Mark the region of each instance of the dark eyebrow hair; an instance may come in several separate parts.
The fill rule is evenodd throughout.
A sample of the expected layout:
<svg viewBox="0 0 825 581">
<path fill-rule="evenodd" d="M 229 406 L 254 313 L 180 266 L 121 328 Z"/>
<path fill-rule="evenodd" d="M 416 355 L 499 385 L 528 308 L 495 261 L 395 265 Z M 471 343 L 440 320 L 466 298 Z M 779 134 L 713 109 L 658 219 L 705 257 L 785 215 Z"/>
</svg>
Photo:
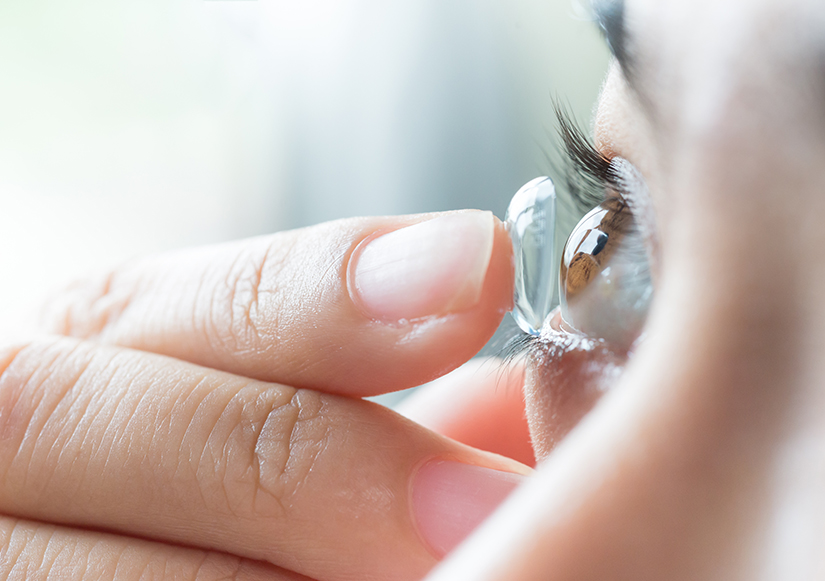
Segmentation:
<svg viewBox="0 0 825 581">
<path fill-rule="evenodd" d="M 626 43 L 625 16 L 625 5 L 624 0 L 592 0 L 591 5 L 596 17 L 596 20 L 611 51 L 627 75 L 631 65 Z"/>
<path fill-rule="evenodd" d="M 611 51 L 619 64 L 628 85 L 638 98 L 652 119 L 656 117 L 656 111 L 650 99 L 644 83 L 639 61 L 640 57 L 634 49 L 632 38 L 628 33 L 624 0 L 591 0 L 591 6 L 597 23 Z"/>
</svg>

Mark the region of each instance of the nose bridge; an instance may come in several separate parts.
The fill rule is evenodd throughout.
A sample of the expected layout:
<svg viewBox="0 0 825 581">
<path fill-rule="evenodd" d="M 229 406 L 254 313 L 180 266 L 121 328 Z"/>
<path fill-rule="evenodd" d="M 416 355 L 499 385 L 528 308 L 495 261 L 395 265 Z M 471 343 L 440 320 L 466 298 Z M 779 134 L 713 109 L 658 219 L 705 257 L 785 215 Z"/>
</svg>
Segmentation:
<svg viewBox="0 0 825 581">
<path fill-rule="evenodd" d="M 693 372 L 702 371 L 704 376 L 695 380 L 692 385 L 729 392 L 736 397 L 749 390 L 754 398 L 762 388 L 770 390 L 793 379 L 812 327 L 807 272 L 815 258 L 809 255 L 803 245 L 807 242 L 799 229 L 799 219 L 808 219 L 798 209 L 787 206 L 800 204 L 784 194 L 784 182 L 772 175 L 770 168 L 736 169 L 735 162 L 721 162 L 705 149 L 697 157 L 686 177 L 675 177 L 683 192 L 673 192 L 679 208 L 673 215 L 677 217 L 661 234 L 662 256 L 657 297 L 651 319 L 664 321 L 651 335 L 672 336 L 679 346 L 668 356 L 688 361 Z"/>
</svg>

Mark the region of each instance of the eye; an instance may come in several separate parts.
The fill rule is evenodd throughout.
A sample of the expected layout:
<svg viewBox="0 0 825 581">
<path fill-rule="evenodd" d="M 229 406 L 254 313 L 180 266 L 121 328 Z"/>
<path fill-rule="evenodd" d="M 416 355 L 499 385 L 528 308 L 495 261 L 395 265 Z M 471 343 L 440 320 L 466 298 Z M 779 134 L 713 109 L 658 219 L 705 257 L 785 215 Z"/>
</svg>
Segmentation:
<svg viewBox="0 0 825 581">
<path fill-rule="evenodd" d="M 609 159 L 597 151 L 562 109 L 557 109 L 560 135 L 563 143 L 566 163 L 558 192 L 549 177 L 536 178 L 521 188 L 511 200 L 505 220 L 513 244 L 515 284 L 512 316 L 527 336 L 538 337 L 561 327 L 593 339 L 603 340 L 609 349 L 628 351 L 642 331 L 653 296 L 650 255 L 655 255 L 656 238 L 647 200 L 649 195 L 641 174 L 626 160 L 619 158 Z M 586 214 L 572 230 L 558 260 L 556 252 L 556 234 L 569 228 L 568 216 L 574 219 Z M 636 215 L 642 216 L 644 228 L 638 228 Z M 560 310 L 552 310 L 559 303 Z M 596 207 L 585 214 L 586 209 Z"/>
<path fill-rule="evenodd" d="M 585 215 L 573 230 L 564 247 L 559 274 L 561 316 L 565 324 L 584 335 L 604 340 L 617 347 L 629 348 L 642 331 L 653 294 L 650 267 L 643 239 L 638 230 L 632 213 L 621 197 L 612 196 Z"/>
</svg>

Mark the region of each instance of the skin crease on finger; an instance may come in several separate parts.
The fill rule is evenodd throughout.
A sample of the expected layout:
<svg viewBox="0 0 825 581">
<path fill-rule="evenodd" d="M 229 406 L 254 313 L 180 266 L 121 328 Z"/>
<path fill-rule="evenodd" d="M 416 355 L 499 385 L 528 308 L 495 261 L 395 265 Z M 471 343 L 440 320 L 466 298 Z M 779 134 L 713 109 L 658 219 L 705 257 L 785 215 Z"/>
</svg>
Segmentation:
<svg viewBox="0 0 825 581">
<path fill-rule="evenodd" d="M 546 360 L 528 374 L 526 390 L 533 437 L 545 457 L 533 481 L 521 489 L 429 579 L 585 580 L 608 579 L 728 580 L 825 578 L 825 356 L 825 262 L 816 250 L 825 244 L 825 104 L 825 4 L 811 0 L 749 0 L 677 2 L 629 0 L 624 7 L 633 89 L 623 71 L 614 65 L 600 102 L 595 131 L 597 144 L 606 155 L 624 157 L 643 172 L 653 198 L 659 239 L 656 296 L 642 341 L 620 378 L 559 446 L 553 446 L 565 417 L 552 411 L 547 396 L 563 372 Z"/>
<path fill-rule="evenodd" d="M 0 541 L 4 548 L 0 562 L 0 576 L 5 579 L 80 581 L 88 579 L 123 581 L 138 579 L 173 579 L 177 581 L 210 581 L 231 579 L 235 581 L 314 581 L 307 578 L 264 563 L 242 559 L 218 552 L 203 551 L 90 531 L 80 531 L 38 522 L 2 517 L 0 521 Z"/>
</svg>

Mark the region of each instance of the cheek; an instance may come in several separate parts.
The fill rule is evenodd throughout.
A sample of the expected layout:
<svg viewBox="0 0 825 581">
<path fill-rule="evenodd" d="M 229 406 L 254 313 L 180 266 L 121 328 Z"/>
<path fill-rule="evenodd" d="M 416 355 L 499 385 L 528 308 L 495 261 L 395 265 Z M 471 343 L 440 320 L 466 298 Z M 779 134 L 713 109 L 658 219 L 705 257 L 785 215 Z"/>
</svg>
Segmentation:
<svg viewBox="0 0 825 581">
<path fill-rule="evenodd" d="M 624 368 L 626 356 L 618 355 L 607 348 L 604 343 L 569 334 L 562 331 L 544 337 L 532 353 L 525 377 L 525 397 L 528 422 L 537 459 L 543 459 L 593 407 L 610 386 L 615 385 Z"/>
</svg>

